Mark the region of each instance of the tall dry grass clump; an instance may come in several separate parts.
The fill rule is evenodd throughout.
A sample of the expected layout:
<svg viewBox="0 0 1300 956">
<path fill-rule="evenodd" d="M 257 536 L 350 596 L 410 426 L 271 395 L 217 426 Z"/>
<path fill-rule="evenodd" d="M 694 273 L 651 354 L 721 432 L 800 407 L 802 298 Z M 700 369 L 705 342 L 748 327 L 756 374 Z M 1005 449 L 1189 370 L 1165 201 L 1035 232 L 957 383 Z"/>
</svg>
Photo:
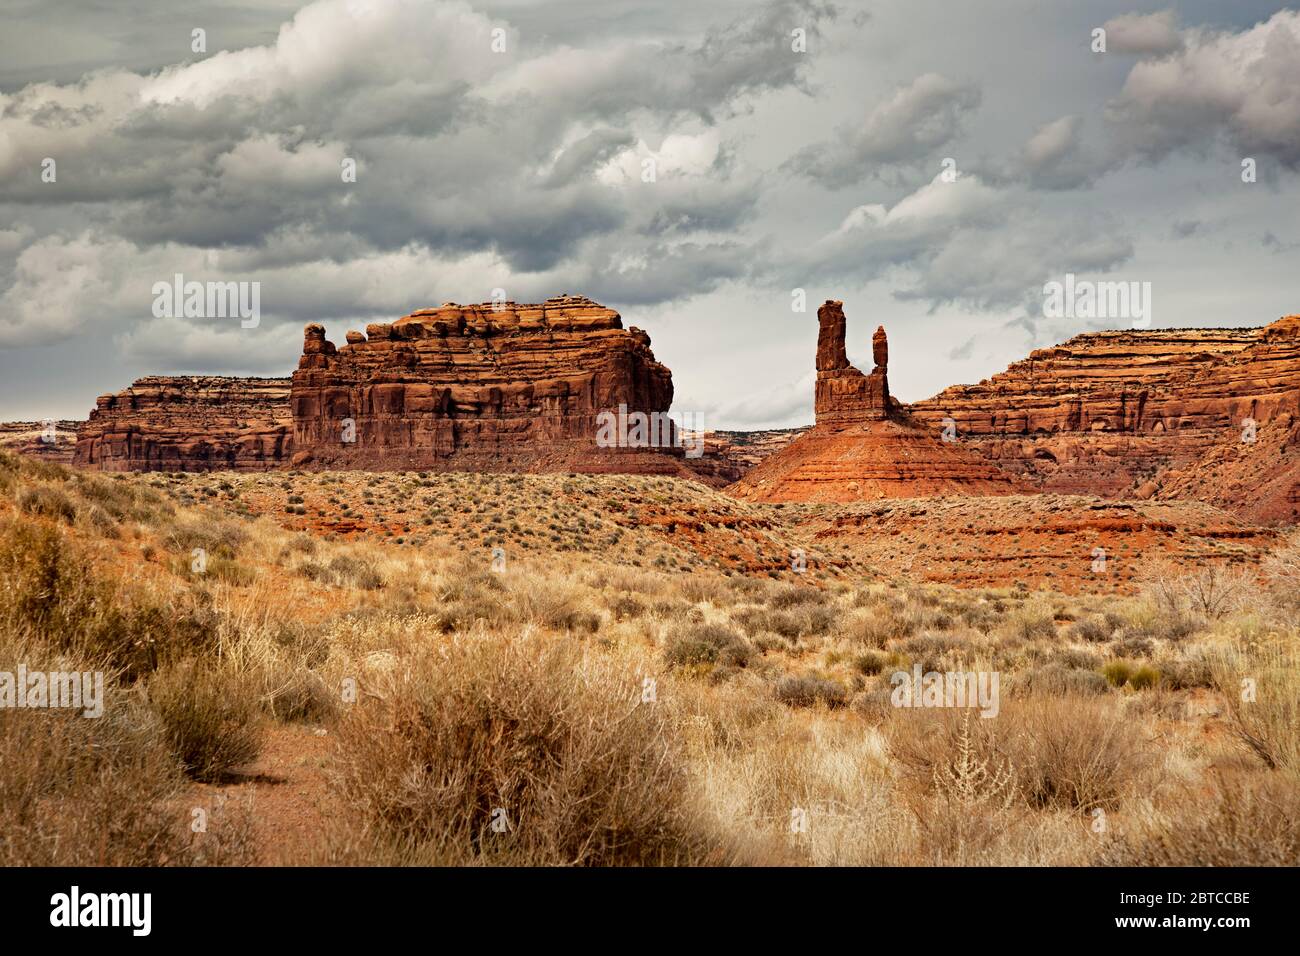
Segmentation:
<svg viewBox="0 0 1300 956">
<path fill-rule="evenodd" d="M 0 709 L 0 866 L 102 866 L 245 865 L 255 860 L 251 818 L 237 808 L 203 834 L 191 833 L 191 802 L 183 800 L 185 781 L 153 714 L 106 674 L 102 717 L 90 718 L 69 709 Z M 20 661 L 33 670 L 95 671 L 99 664 L 51 653 L 39 644 L 0 629 L 0 669 L 11 669 Z"/>
<path fill-rule="evenodd" d="M 1258 641 L 1240 640 L 1217 649 L 1211 661 L 1213 680 L 1225 703 L 1235 735 L 1259 757 L 1268 768 L 1281 770 L 1300 780 L 1300 650 L 1293 635 L 1273 633 Z"/>
<path fill-rule="evenodd" d="M 1095 862 L 1104 865 L 1140 867 L 1174 866 L 1295 866 L 1300 857 L 1300 785 L 1275 772 L 1256 780 L 1243 775 L 1229 775 L 1218 783 L 1211 797 L 1184 789 L 1176 793 L 1166 807 L 1148 812 L 1125 826 L 1118 837 L 1106 844 Z"/>
<path fill-rule="evenodd" d="M 1032 807 L 1079 811 L 1114 808 L 1124 796 L 1136 790 L 1152 766 L 1151 749 L 1144 730 L 1116 702 L 1096 697 L 1036 695 L 1022 700 L 1004 701 L 998 717 L 967 719 L 964 712 L 952 709 L 906 710 L 895 714 L 889 728 L 890 748 L 904 775 L 925 788 L 955 771 L 962 759 L 1005 770 L 1014 776 L 1018 793 Z"/>
<path fill-rule="evenodd" d="M 255 759 L 261 751 L 261 726 L 259 700 L 250 681 L 230 672 L 218 661 L 186 660 L 167 665 L 152 675 L 147 684 L 148 702 L 160 721 L 163 735 L 185 773 L 195 780 L 210 782 L 219 780 Z"/>
<path fill-rule="evenodd" d="M 475 633 L 449 637 L 440 645 L 364 682 L 362 699 L 340 720 L 335 782 L 338 792 L 357 814 L 347 841 L 368 861 L 468 864 L 562 865 L 689 864 L 716 861 L 717 847 L 700 824 L 666 704 L 643 703 L 640 672 L 570 640 L 548 639 L 527 631 L 521 634 Z"/>
</svg>

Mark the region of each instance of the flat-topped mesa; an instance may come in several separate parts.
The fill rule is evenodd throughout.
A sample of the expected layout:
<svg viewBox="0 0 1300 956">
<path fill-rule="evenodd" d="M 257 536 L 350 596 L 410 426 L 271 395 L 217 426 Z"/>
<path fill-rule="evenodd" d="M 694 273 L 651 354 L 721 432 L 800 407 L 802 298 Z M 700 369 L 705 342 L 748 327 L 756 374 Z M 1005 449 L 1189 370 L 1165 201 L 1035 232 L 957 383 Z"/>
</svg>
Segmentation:
<svg viewBox="0 0 1300 956">
<path fill-rule="evenodd" d="M 979 385 L 955 386 L 906 409 L 912 418 L 934 428 L 951 418 L 958 439 L 1039 491 L 1147 498 L 1194 498 L 1219 504 L 1253 520 L 1293 521 L 1300 517 L 1300 316 L 1287 316 L 1263 328 L 1192 328 L 1098 332 L 1079 335 L 1058 346 L 1037 350 Z"/>
<path fill-rule="evenodd" d="M 670 371 L 654 359 L 648 334 L 636 328 L 624 328 L 618 313 L 582 296 L 563 295 L 535 304 L 495 302 L 417 310 L 391 323 L 371 324 L 364 334 L 349 331 L 346 344 L 336 348 L 315 323 L 305 328 L 304 349 L 292 386 L 295 464 L 330 467 L 685 473 L 681 448 L 607 447 L 596 442 L 600 412 L 667 416 L 673 393 Z"/>
<path fill-rule="evenodd" d="M 74 464 L 106 471 L 148 471 L 265 470 L 277 467 L 288 458 L 292 431 L 289 409 L 290 381 L 286 378 L 246 378 L 211 376 L 150 376 L 136 380 L 127 390 L 100 396 L 87 421 L 78 426 Z"/>
<path fill-rule="evenodd" d="M 819 331 L 816 361 L 815 420 L 817 424 L 831 426 L 883 420 L 889 417 L 892 407 L 887 378 L 887 342 L 883 326 L 879 327 L 873 337 L 873 353 L 875 365 L 870 375 L 865 375 L 848 361 L 846 349 L 846 321 L 841 301 L 828 300 L 818 309 Z"/>
</svg>

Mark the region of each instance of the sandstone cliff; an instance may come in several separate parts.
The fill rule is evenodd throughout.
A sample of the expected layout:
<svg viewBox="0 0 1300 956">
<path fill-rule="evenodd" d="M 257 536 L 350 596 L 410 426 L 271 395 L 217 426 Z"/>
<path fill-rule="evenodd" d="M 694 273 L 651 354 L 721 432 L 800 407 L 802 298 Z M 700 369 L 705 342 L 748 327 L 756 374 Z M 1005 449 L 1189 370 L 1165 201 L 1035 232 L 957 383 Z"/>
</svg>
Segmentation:
<svg viewBox="0 0 1300 956">
<path fill-rule="evenodd" d="M 1089 333 L 1035 353 L 976 386 L 955 386 L 907 409 L 915 419 L 937 429 L 945 417 L 953 420 L 958 441 L 1039 491 L 1144 498 L 1192 498 L 1219 504 L 1256 520 L 1296 520 L 1300 411 L 1300 316 L 1289 316 L 1265 328 L 1157 330 Z"/>
<path fill-rule="evenodd" d="M 1016 480 L 969 449 L 944 440 L 940 429 L 926 429 L 911 420 L 887 390 L 888 345 L 883 326 L 873 335 L 874 370 L 867 376 L 848 362 L 845 343 L 846 322 L 841 302 L 828 300 L 818 311 L 819 331 L 816 355 L 817 378 L 815 396 L 816 425 L 761 462 L 728 489 L 746 500 L 773 502 L 851 502 L 884 498 L 923 497 L 948 494 L 993 495 L 1014 493 L 1019 487 Z"/>
<path fill-rule="evenodd" d="M 391 323 L 369 325 L 365 334 L 349 331 L 346 344 L 336 348 L 318 324 L 306 328 L 304 351 L 291 385 L 295 465 L 325 468 L 393 468 L 660 473 L 689 475 L 681 448 L 673 448 L 670 425 L 658 438 L 657 447 L 636 447 L 635 437 L 619 435 L 615 444 L 598 442 L 598 414 L 655 415 L 664 423 L 673 395 L 671 372 L 655 360 L 648 335 L 636 327 L 624 329 L 619 314 L 582 296 L 560 296 L 532 306 L 513 303 L 456 305 L 418 311 Z"/>
<path fill-rule="evenodd" d="M 79 422 L 67 420 L 49 420 L 41 422 L 14 422 L 0 423 L 0 448 L 28 456 L 61 464 L 72 464 L 75 450 L 75 437 Z"/>
<path fill-rule="evenodd" d="M 293 433 L 289 410 L 289 380 L 281 378 L 238 378 L 209 376 L 155 377 L 141 378 L 123 392 L 101 396 L 86 422 L 78 428 L 74 464 L 106 471 L 145 471 L 264 470 L 280 466 L 286 459 Z"/>
</svg>

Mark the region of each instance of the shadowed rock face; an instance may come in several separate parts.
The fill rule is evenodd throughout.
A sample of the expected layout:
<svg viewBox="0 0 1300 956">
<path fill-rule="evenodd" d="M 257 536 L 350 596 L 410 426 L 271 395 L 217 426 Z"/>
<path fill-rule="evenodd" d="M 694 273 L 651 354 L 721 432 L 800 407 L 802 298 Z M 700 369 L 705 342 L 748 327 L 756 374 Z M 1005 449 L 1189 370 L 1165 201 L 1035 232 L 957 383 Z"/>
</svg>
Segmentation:
<svg viewBox="0 0 1300 956">
<path fill-rule="evenodd" d="M 954 420 L 958 441 L 1039 491 L 1124 497 L 1205 500 L 1258 521 L 1300 519 L 1300 316 L 1288 316 L 1264 328 L 1151 330 L 1090 333 L 1037 352 L 978 385 L 951 387 L 930 399 L 907 407 L 913 418 L 937 429 L 945 417 Z M 1255 441 L 1244 441 L 1248 420 L 1254 422 Z"/>
<path fill-rule="evenodd" d="M 148 471 L 263 470 L 275 468 L 287 458 L 293 433 L 289 412 L 289 380 L 203 376 L 167 377 L 156 376 L 139 379 L 123 392 L 101 396 L 86 422 L 78 428 L 74 464 L 106 471 Z"/>
<path fill-rule="evenodd" d="M 293 378 L 294 464 L 316 467 L 391 467 L 652 472 L 668 474 L 684 472 L 681 452 L 670 449 L 601 447 L 597 445 L 597 417 L 603 410 L 666 414 L 673 395 L 670 371 L 654 359 L 648 336 L 638 328 L 624 329 L 618 313 L 580 296 L 561 296 L 540 304 L 454 305 L 415 312 L 393 323 L 369 325 L 365 336 L 349 332 L 347 344 L 336 349 L 317 324 L 306 328 L 304 352 Z"/>
</svg>

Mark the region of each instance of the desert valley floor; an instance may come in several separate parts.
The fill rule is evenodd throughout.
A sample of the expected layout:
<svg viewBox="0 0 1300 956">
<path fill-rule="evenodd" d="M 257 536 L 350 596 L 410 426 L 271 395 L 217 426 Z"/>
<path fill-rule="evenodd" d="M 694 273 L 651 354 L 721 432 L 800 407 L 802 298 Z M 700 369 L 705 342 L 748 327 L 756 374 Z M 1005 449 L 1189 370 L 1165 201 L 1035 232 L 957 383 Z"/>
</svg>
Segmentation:
<svg viewBox="0 0 1300 956">
<path fill-rule="evenodd" d="M 0 452 L 0 578 L 5 659 L 110 673 L 108 720 L 7 709 L 0 717 L 0 833 L 24 832 L 31 840 L 0 842 L 1 863 L 89 862 L 70 855 L 95 834 L 96 863 L 1293 864 L 1300 849 L 1300 692 L 1295 645 L 1300 549 L 1286 528 L 1247 525 L 1211 505 L 1050 495 L 900 499 L 847 505 L 744 502 L 697 482 L 671 476 L 317 472 L 98 474 Z M 996 671 L 1002 692 L 995 720 L 971 708 L 895 707 L 892 674 Z"/>
</svg>

